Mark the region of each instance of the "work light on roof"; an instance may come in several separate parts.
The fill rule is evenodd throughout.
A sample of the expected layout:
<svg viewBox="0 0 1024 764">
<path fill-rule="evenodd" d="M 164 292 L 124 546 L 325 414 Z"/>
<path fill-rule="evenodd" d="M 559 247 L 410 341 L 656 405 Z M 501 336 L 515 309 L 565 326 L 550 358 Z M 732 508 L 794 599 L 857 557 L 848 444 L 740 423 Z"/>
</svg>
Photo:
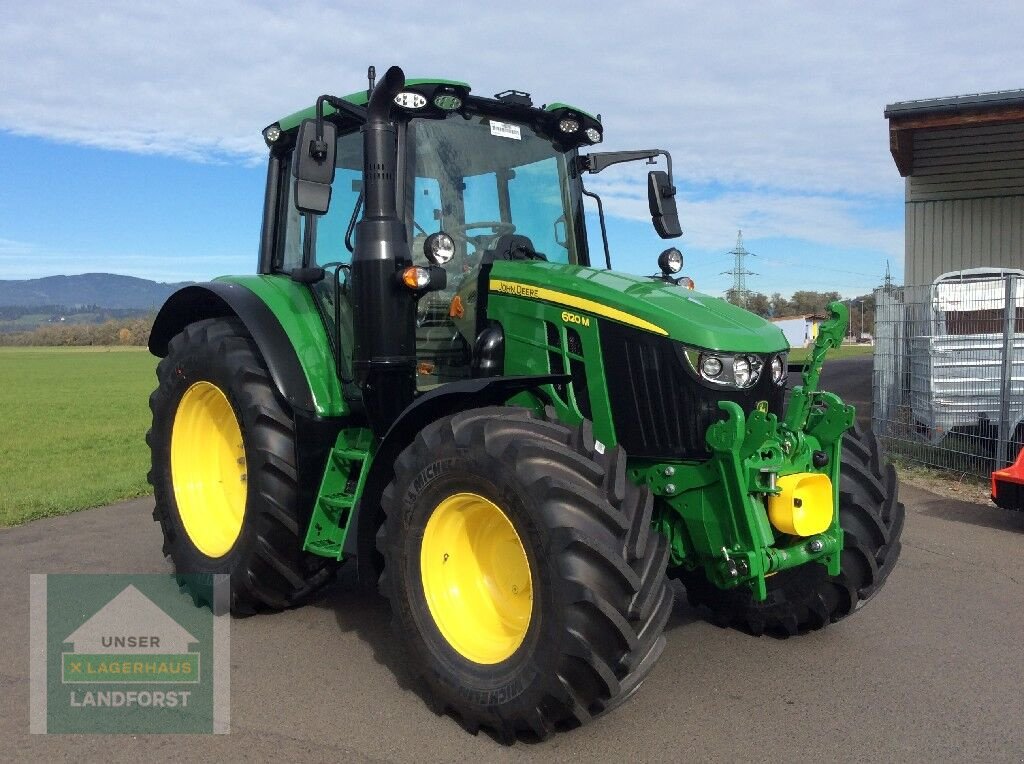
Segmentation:
<svg viewBox="0 0 1024 764">
<path fill-rule="evenodd" d="M 426 106 L 427 100 L 422 94 L 410 91 L 402 91 L 395 96 L 394 101 L 398 106 L 409 109 L 420 109 Z"/>
<path fill-rule="evenodd" d="M 278 125 L 274 124 L 264 129 L 263 136 L 268 145 L 275 143 L 280 137 L 281 131 Z"/>
<path fill-rule="evenodd" d="M 579 130 L 580 125 L 578 120 L 570 117 L 561 118 L 558 124 L 560 130 L 564 133 L 573 133 Z"/>
<path fill-rule="evenodd" d="M 444 111 L 455 111 L 462 107 L 462 100 L 459 96 L 449 92 L 443 92 L 434 96 L 433 101 L 434 106 Z"/>
<path fill-rule="evenodd" d="M 584 131 L 588 140 L 593 144 L 600 143 L 602 140 L 602 135 L 600 131 L 593 127 L 589 127 Z"/>
</svg>

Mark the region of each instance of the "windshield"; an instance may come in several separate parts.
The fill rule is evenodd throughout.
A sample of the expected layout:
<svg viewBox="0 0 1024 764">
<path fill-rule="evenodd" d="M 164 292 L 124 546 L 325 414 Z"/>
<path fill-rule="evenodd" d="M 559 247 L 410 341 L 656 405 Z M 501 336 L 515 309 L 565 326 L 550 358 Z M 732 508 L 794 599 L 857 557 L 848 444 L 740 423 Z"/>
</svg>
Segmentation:
<svg viewBox="0 0 1024 764">
<path fill-rule="evenodd" d="M 412 249 L 417 260 L 422 250 L 422 240 L 430 233 L 442 230 L 454 237 L 457 246 L 456 267 L 471 268 L 500 235 L 513 233 L 529 238 L 536 252 L 544 255 L 549 262 L 574 263 L 580 260 L 573 237 L 568 235 L 575 213 L 569 186 L 566 155 L 556 151 L 548 141 L 536 135 L 527 127 L 479 116 L 467 119 L 455 116 L 443 120 L 415 119 L 409 123 L 409 140 L 413 147 L 410 160 Z"/>
</svg>

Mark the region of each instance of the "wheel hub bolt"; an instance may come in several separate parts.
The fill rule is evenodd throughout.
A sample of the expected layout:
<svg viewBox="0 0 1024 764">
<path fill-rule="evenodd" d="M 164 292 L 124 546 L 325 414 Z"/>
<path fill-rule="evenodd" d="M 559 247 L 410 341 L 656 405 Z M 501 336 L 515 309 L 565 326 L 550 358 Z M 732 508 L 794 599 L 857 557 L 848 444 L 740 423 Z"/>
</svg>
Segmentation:
<svg viewBox="0 0 1024 764">
<path fill-rule="evenodd" d="M 676 487 L 673 483 L 669 483 L 665 485 L 665 492 L 670 495 L 676 493 Z"/>
<path fill-rule="evenodd" d="M 813 553 L 817 553 L 821 551 L 824 547 L 824 543 L 819 539 L 815 539 L 808 542 L 807 547 L 808 552 Z"/>
<path fill-rule="evenodd" d="M 675 472 L 674 466 L 666 466 L 663 471 L 664 476 L 669 477 L 673 476 Z"/>
</svg>

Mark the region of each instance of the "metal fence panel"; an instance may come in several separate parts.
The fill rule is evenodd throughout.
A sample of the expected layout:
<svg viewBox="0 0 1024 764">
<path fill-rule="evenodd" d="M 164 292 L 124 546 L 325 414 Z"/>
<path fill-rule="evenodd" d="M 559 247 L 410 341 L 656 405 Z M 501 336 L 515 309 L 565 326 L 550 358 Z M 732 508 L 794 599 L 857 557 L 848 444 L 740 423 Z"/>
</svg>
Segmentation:
<svg viewBox="0 0 1024 764">
<path fill-rule="evenodd" d="M 976 269 L 941 275 L 934 284 L 877 289 L 874 363 L 873 430 L 885 441 L 893 454 L 930 466 L 983 477 L 1014 460 L 1024 444 L 1024 272 Z"/>
</svg>

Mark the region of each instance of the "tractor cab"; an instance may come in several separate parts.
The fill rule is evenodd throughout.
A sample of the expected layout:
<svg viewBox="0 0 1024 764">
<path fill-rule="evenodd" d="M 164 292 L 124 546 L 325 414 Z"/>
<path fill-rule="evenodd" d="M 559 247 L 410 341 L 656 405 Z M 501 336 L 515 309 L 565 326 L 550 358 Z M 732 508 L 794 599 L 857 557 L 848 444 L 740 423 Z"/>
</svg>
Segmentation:
<svg viewBox="0 0 1024 764">
<path fill-rule="evenodd" d="M 397 155 L 394 200 L 413 266 L 439 266 L 445 273 L 444 285 L 434 283 L 415 300 L 416 388 L 421 391 L 474 375 L 474 344 L 482 328 L 473 306 L 481 266 L 489 259 L 508 257 L 541 260 L 549 263 L 588 266 L 591 262 L 584 217 L 583 196 L 583 172 L 600 170 L 612 163 L 597 158 L 611 156 L 617 161 L 655 158 L 661 151 L 581 155 L 603 139 L 600 119 L 563 103 L 535 108 L 528 93 L 507 91 L 492 98 L 474 97 L 465 83 L 437 80 L 409 80 L 394 99 L 390 117 L 394 121 Z M 339 98 L 327 97 L 321 118 L 337 129 L 328 209 L 318 217 L 306 252 L 307 215 L 297 208 L 295 148 L 302 123 L 317 118 L 316 108 L 296 113 L 266 128 L 264 136 L 278 164 L 269 207 L 275 210 L 263 272 L 315 274 L 310 286 L 336 339 L 334 344 L 342 376 L 352 377 L 350 353 L 354 345 L 352 310 L 347 288 L 355 246 L 354 232 L 365 207 L 363 118 L 358 109 L 367 103 L 366 91 Z M 662 171 L 649 185 L 666 220 L 676 220 L 670 177 Z M 679 235 L 677 221 L 666 230 L 665 236 Z M 605 261 L 611 266 L 605 240 Z"/>
</svg>

